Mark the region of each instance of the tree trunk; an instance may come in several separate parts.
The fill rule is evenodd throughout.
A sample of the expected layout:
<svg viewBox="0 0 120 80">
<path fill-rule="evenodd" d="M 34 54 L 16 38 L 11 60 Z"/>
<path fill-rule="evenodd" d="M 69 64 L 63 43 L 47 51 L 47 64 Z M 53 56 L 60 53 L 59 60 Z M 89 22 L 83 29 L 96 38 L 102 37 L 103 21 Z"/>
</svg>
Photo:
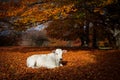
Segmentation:
<svg viewBox="0 0 120 80">
<path fill-rule="evenodd" d="M 89 26 L 87 22 L 85 21 L 83 28 L 83 32 L 81 37 L 80 37 L 82 45 L 81 43 L 82 48 L 83 47 L 89 47 Z"/>
<path fill-rule="evenodd" d="M 97 47 L 98 49 L 97 42 L 97 37 L 95 28 L 93 28 L 93 36 L 92 43 L 92 47 L 96 49 Z"/>
<path fill-rule="evenodd" d="M 120 37 L 118 35 L 116 38 L 116 46 L 119 50 L 120 48 Z"/>
<path fill-rule="evenodd" d="M 86 31 L 86 43 L 88 47 L 89 45 L 89 26 L 87 24 Z"/>
</svg>

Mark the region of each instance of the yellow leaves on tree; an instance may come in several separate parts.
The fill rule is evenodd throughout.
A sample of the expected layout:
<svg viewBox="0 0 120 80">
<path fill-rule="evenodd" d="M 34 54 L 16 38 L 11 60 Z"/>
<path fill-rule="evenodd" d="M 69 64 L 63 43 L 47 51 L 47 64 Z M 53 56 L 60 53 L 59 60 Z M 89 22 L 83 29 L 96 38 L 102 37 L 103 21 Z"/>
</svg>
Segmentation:
<svg viewBox="0 0 120 80">
<path fill-rule="evenodd" d="M 0 12 L 0 18 L 9 17 L 15 17 L 18 19 L 14 20 L 14 23 L 12 23 L 19 26 L 20 25 L 25 25 L 30 23 L 34 24 L 32 23 L 40 22 L 40 23 L 44 21 L 53 20 L 59 19 L 63 18 L 61 19 L 68 17 L 68 16 L 70 12 L 74 12 L 77 10 L 73 7 L 75 7 L 75 4 L 70 2 L 67 2 L 67 4 L 65 3 L 61 3 L 61 1 L 56 1 L 52 0 L 54 1 L 46 0 L 42 2 L 44 3 L 36 4 L 37 3 L 40 1 L 36 0 L 23 0 L 19 1 L 16 5 L 14 2 L 12 2 L 5 3 L 5 5 L 2 4 L 2 8 L 0 5 L 0 11 L 3 7 L 4 9 L 6 4 L 7 5 L 5 11 Z M 35 5 L 32 5 L 33 4 Z M 31 5 L 33 6 L 30 6 Z"/>
<path fill-rule="evenodd" d="M 19 16 L 20 12 L 21 14 L 27 6 L 27 5 L 32 3 L 36 1 L 37 0 L 20 0 L 20 1 L 16 3 L 12 0 L 11 1 L 5 2 L 4 3 L 0 2 L 0 10 L 2 10 L 0 13 L 0 18 L 6 17 Z"/>
<path fill-rule="evenodd" d="M 19 22 L 24 23 L 26 23 L 30 21 L 31 23 L 38 22 L 46 21 L 52 19 L 58 19 L 62 17 L 65 18 L 69 15 L 69 12 L 73 11 L 74 12 L 77 10 L 73 9 L 74 5 L 74 4 L 65 5 L 60 7 L 53 7 L 53 5 L 49 4 L 43 4 L 40 6 L 41 5 L 36 5 L 28 10 L 24 12 L 25 13 L 21 15 L 21 19 L 19 19 Z"/>
</svg>

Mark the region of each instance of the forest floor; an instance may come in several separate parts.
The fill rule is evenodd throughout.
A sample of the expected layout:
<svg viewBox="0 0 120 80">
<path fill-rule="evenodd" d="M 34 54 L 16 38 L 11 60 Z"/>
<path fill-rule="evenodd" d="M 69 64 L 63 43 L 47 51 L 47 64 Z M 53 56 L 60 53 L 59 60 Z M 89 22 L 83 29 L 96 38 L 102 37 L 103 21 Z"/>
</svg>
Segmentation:
<svg viewBox="0 0 120 80">
<path fill-rule="evenodd" d="M 49 48 L 31 47 L 0 47 L 0 80 L 120 80 L 120 50 L 81 50 L 69 48 L 65 48 L 69 51 L 67 53 L 63 54 L 63 61 L 67 63 L 63 65 L 65 66 L 55 68 L 53 69 L 40 68 L 36 69 L 28 68 L 26 65 L 26 61 L 27 57 L 32 55 L 35 54 L 45 54 L 50 53 L 53 49 L 54 48 Z"/>
</svg>

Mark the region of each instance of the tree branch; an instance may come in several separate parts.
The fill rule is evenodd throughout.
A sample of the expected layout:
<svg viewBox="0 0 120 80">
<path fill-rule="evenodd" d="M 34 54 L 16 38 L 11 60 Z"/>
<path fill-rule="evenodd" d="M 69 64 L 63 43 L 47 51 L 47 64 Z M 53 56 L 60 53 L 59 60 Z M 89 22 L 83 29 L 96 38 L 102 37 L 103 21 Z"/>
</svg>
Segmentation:
<svg viewBox="0 0 120 80">
<path fill-rule="evenodd" d="M 28 7 L 31 7 L 37 4 L 42 4 L 46 2 L 40 1 L 36 1 L 38 2 L 34 2 L 30 4 L 28 4 Z"/>
</svg>

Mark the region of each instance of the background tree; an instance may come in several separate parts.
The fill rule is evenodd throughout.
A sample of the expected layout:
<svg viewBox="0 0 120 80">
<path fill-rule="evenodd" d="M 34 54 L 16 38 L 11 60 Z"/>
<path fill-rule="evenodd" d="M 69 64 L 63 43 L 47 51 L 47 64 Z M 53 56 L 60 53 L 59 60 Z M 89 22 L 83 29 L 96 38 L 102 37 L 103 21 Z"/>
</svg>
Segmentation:
<svg viewBox="0 0 120 80">
<path fill-rule="evenodd" d="M 90 32 L 93 36 L 93 47 L 96 47 L 97 45 L 97 41 L 101 39 L 102 38 L 108 37 L 108 39 L 110 39 L 107 35 L 107 34 L 111 33 L 112 35 L 111 30 L 119 29 L 120 17 L 119 19 L 120 8 L 119 1 L 117 0 L 74 0 L 19 0 L 16 2 L 12 1 L 14 0 L 9 0 L 6 2 L 0 2 L 0 22 L 8 23 L 10 26 L 9 30 L 10 29 L 21 30 L 25 30 L 28 28 L 29 28 L 38 23 L 43 23 L 47 21 L 52 21 L 52 22 L 47 30 L 48 31 L 48 35 L 51 37 L 59 39 L 72 40 L 78 38 L 80 38 L 82 43 L 84 43 L 85 42 L 88 46 L 90 41 L 89 36 Z M 93 23 L 92 30 L 93 31 L 89 31 L 90 29 L 89 23 Z M 86 30 L 84 30 L 85 28 L 86 25 Z M 111 42 L 111 40 L 108 41 Z M 56 27 L 54 26 L 57 25 Z M 107 30 L 110 29 L 109 31 Z M 103 33 L 100 32 L 102 31 Z M 64 33 L 66 34 L 61 34 Z M 57 33 L 56 31 L 57 29 Z"/>
<path fill-rule="evenodd" d="M 12 0 L 11 0 L 7 2 L 0 2 L 1 5 L 0 6 L 1 7 L 0 10 L 1 11 L 0 14 L 0 22 L 3 22 L 8 23 L 17 30 L 23 30 L 27 28 L 31 25 L 40 22 L 38 23 L 43 23 L 50 20 L 55 20 L 61 18 L 65 18 L 67 17 L 69 12 L 72 11 L 76 11 L 73 9 L 74 5 L 72 2 L 72 1 L 62 0 L 61 1 L 57 0 L 58 1 L 50 0 L 28 0 L 30 1 L 26 0 L 21 0 L 15 3 L 16 2 L 12 2 Z"/>
<path fill-rule="evenodd" d="M 53 26 L 57 26 L 55 25 L 59 24 L 61 25 L 58 27 L 63 27 L 63 24 L 59 23 L 58 23 L 49 26 L 51 27 L 47 29 L 48 33 L 48 35 L 55 38 L 58 37 L 59 39 L 63 38 L 61 39 L 65 40 L 63 39 L 68 37 L 64 37 L 64 33 L 65 33 L 66 36 L 66 33 L 69 33 L 68 36 L 71 36 L 70 32 L 71 34 L 72 32 L 72 39 L 78 38 L 77 37 L 81 39 L 82 43 L 85 41 L 88 41 L 85 43 L 89 44 L 89 26 L 90 23 L 93 23 L 92 31 L 90 31 L 91 32 L 92 32 L 93 37 L 92 44 L 93 42 L 93 47 L 96 48 L 97 48 L 97 42 L 98 40 L 102 40 L 107 37 L 109 40 L 109 37 L 107 35 L 111 34 L 109 32 L 108 34 L 107 28 L 113 29 L 117 27 L 114 26 L 112 26 L 117 24 L 119 27 L 119 20 L 120 22 L 119 13 L 120 9 L 119 11 L 120 6 L 119 5 L 119 1 L 117 0 L 97 0 L 99 1 L 91 0 L 79 0 L 75 2 L 75 7 L 77 10 L 76 12 L 70 13 L 70 16 L 69 16 L 73 23 L 72 23 L 72 26 L 71 23 L 71 22 L 68 22 L 72 27 L 71 27 L 67 29 L 66 27 L 65 32 L 64 29 L 65 28 L 57 29 L 58 28 Z M 78 23 L 82 23 L 80 24 L 79 25 L 79 29 L 75 30 L 74 28 L 75 27 L 74 25 L 76 24 L 74 20 L 77 20 Z M 83 30 L 84 26 L 86 26 L 86 31 Z M 79 34 L 79 36 L 76 36 L 76 34 Z M 115 10 L 113 11 L 111 13 L 111 10 Z M 62 20 L 63 22 L 65 21 L 63 20 Z M 61 32 L 59 32 L 60 29 Z M 73 32 L 75 32 L 74 31 L 77 33 L 74 33 Z M 63 30 L 63 35 L 62 33 Z M 80 32 L 83 31 L 82 33 Z M 111 41 L 110 39 L 109 42 Z M 67 25 L 67 21 L 66 23 Z M 86 36 L 85 34 L 86 32 Z M 61 30 L 62 29 L 62 32 Z"/>
</svg>

